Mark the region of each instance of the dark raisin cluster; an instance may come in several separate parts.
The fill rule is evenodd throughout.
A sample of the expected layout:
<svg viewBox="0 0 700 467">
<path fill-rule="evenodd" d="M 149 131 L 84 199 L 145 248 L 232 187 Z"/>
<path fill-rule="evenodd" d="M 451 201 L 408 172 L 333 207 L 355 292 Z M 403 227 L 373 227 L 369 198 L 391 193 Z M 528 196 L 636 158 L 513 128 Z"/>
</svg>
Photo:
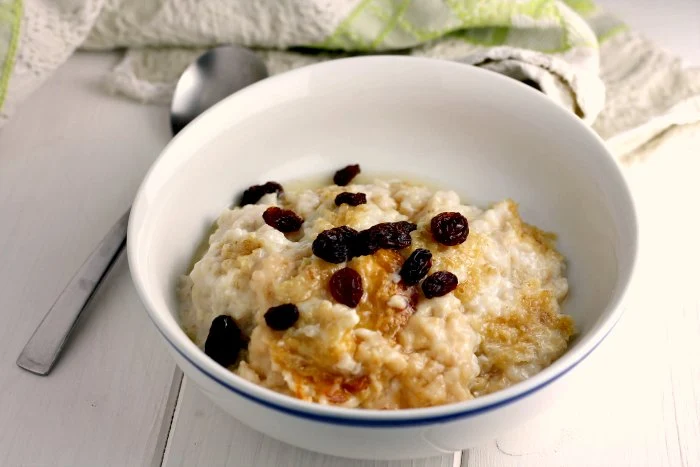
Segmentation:
<svg viewBox="0 0 700 467">
<path fill-rule="evenodd" d="M 381 249 L 399 250 L 411 246 L 411 238 L 410 233 L 416 229 L 416 224 L 404 221 L 396 222 L 381 223 L 359 232 L 347 226 L 343 226 L 325 230 L 318 235 L 312 244 L 312 252 L 318 257 L 324 260 L 335 264 L 350 260 L 354 257 L 370 255 Z"/>
<path fill-rule="evenodd" d="M 324 260 L 336 264 L 348 261 L 355 257 L 373 254 L 380 249 L 400 250 L 411 246 L 411 232 L 417 229 L 416 224 L 405 221 L 378 224 L 359 232 L 347 226 L 343 226 L 325 230 L 319 234 L 312 244 L 312 250 L 315 255 Z M 428 275 L 432 265 L 432 253 L 426 249 L 419 248 L 412 252 L 403 264 L 399 274 L 404 285 L 413 286 L 422 282 L 421 287 L 426 298 L 440 297 L 455 290 L 458 285 L 458 279 L 452 272 L 440 271 Z M 468 219 L 458 212 L 442 212 L 431 219 L 430 230 L 436 242 L 448 246 L 456 246 L 466 241 L 469 233 Z M 335 300 L 350 307 L 355 307 L 360 301 L 363 293 L 362 280 L 359 274 L 347 266 L 332 275 L 329 285 L 330 291 Z M 333 182 L 342 186 L 347 184 L 360 172 L 359 165 L 350 165 L 336 172 Z M 354 206 L 366 203 L 366 194 L 344 192 L 336 196 L 335 204 L 339 206 L 343 204 Z"/>
</svg>

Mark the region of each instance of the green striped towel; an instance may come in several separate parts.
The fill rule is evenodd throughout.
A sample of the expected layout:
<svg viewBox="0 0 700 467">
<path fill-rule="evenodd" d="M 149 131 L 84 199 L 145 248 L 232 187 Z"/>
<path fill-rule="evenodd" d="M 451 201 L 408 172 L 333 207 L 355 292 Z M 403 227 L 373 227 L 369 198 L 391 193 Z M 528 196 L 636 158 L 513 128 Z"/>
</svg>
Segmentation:
<svg viewBox="0 0 700 467">
<path fill-rule="evenodd" d="M 13 108 L 78 48 L 94 50 L 128 49 L 123 60 L 105 80 L 111 90 L 145 102 L 168 102 L 179 74 L 204 48 L 232 42 L 254 48 L 263 56 L 272 74 L 316 62 L 354 54 L 397 53 L 454 60 L 499 72 L 534 85 L 552 99 L 590 124 L 622 155 L 674 124 L 700 121 L 700 72 L 682 69 L 679 61 L 656 48 L 588 0 L 149 0 L 0 0 L 0 124 L 9 118 Z"/>
</svg>

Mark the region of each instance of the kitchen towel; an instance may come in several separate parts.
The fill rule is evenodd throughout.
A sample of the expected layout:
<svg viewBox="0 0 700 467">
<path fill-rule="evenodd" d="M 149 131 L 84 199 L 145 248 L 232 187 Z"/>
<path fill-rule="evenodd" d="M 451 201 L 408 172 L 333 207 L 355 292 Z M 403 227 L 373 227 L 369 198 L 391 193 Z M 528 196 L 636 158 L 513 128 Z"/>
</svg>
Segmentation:
<svg viewBox="0 0 700 467">
<path fill-rule="evenodd" d="M 684 68 L 680 60 L 662 51 L 588 0 L 149 0 L 0 0 L 0 125 L 9 118 L 14 108 L 77 49 L 98 50 L 127 49 L 122 61 L 105 80 L 107 89 L 144 102 L 168 103 L 180 72 L 205 48 L 232 42 L 253 48 L 261 54 L 272 73 L 338 57 L 359 54 L 394 53 L 454 60 L 499 72 L 532 85 L 590 125 L 606 140 L 612 149 L 623 157 L 673 126 L 700 121 L 700 70 Z"/>
</svg>

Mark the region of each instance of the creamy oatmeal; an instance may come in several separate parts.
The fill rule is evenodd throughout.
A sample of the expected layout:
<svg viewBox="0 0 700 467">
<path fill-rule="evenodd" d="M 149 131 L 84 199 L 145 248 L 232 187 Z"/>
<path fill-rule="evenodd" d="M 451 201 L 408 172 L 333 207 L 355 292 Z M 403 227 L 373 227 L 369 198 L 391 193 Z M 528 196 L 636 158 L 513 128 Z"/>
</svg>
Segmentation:
<svg viewBox="0 0 700 467">
<path fill-rule="evenodd" d="M 276 391 L 310 401 L 351 407 L 394 409 L 432 406 L 471 399 L 509 386 L 535 374 L 560 357 L 574 331 L 574 321 L 559 310 L 568 290 L 564 259 L 555 249 L 553 236 L 523 222 L 513 201 L 502 201 L 485 210 L 462 203 L 454 191 L 434 191 L 425 186 L 399 181 L 376 180 L 372 183 L 283 191 L 274 183 L 247 193 L 249 204 L 222 212 L 207 250 L 181 282 L 181 324 L 186 333 L 213 358 L 243 378 Z"/>
</svg>

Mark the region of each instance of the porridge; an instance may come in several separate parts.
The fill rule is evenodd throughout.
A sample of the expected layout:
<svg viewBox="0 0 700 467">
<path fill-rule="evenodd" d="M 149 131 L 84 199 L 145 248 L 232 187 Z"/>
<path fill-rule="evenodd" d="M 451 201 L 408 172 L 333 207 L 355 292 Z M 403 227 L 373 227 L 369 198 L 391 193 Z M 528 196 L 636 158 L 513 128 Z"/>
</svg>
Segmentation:
<svg viewBox="0 0 700 467">
<path fill-rule="evenodd" d="M 181 325 L 190 338 L 217 362 L 251 382 L 303 400 L 349 407 L 392 409 L 425 407 L 467 400 L 502 389 L 536 374 L 563 354 L 574 331 L 573 319 L 559 311 L 568 289 L 563 256 L 555 249 L 553 236 L 523 222 L 513 201 L 505 200 L 485 209 L 463 204 L 454 191 L 435 191 L 419 184 L 384 179 L 360 185 L 352 182 L 360 167 L 350 166 L 337 172 L 333 184 L 319 188 L 284 191 L 276 182 L 253 186 L 244 192 L 240 205 L 222 213 L 208 242 L 208 249 L 179 284 Z"/>
</svg>

